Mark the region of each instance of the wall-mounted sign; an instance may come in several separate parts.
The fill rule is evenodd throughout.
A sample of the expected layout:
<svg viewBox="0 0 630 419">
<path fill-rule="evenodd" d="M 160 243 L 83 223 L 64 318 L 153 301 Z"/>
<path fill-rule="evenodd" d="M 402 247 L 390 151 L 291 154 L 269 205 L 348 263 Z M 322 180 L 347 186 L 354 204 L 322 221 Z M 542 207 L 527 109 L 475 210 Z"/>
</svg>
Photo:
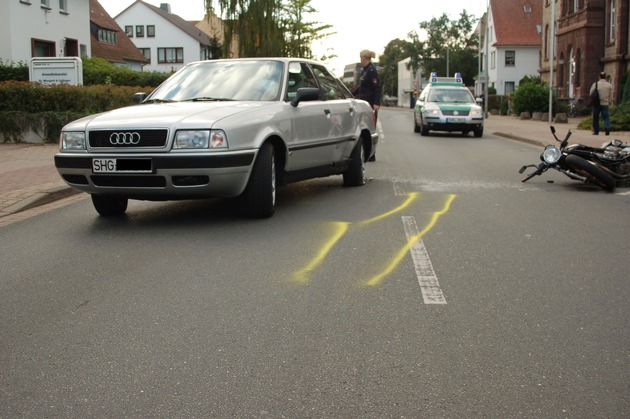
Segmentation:
<svg viewBox="0 0 630 419">
<path fill-rule="evenodd" d="M 78 57 L 35 57 L 30 59 L 29 68 L 29 75 L 30 81 L 45 84 L 58 84 L 81 85 L 83 84 L 82 60 Z"/>
</svg>

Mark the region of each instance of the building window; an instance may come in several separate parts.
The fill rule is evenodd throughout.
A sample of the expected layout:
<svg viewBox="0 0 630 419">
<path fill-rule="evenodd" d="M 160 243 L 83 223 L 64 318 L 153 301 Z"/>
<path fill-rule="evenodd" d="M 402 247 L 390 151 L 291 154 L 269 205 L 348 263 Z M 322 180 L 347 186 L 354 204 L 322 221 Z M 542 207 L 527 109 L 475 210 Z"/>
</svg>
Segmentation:
<svg viewBox="0 0 630 419">
<path fill-rule="evenodd" d="M 67 13 L 68 12 L 67 7 L 67 0 L 59 0 L 59 8 L 60 12 L 65 13 Z"/>
<path fill-rule="evenodd" d="M 514 92 L 515 90 L 515 82 L 507 82 L 506 80 L 505 85 L 505 90 L 504 94 L 507 95 L 508 95 Z"/>
<path fill-rule="evenodd" d="M 125 26 L 125 33 L 128 37 L 132 38 L 134 34 L 133 26 L 131 25 L 127 25 L 129 26 Z"/>
<path fill-rule="evenodd" d="M 509 50 L 505 51 L 505 66 L 508 67 L 514 67 L 515 65 L 515 51 L 513 50 Z"/>
<path fill-rule="evenodd" d="M 136 38 L 137 37 L 144 37 L 144 26 L 140 25 L 139 25 L 135 27 Z"/>
<path fill-rule="evenodd" d="M 47 9 L 51 9 L 50 4 L 50 0 L 41 0 L 41 7 Z"/>
<path fill-rule="evenodd" d="M 139 48 L 140 51 L 149 62 L 150 64 L 151 62 L 151 49 L 149 48 Z"/>
<path fill-rule="evenodd" d="M 56 57 L 55 47 L 55 43 L 53 42 L 35 39 L 32 39 L 32 57 Z"/>
<path fill-rule="evenodd" d="M 158 63 L 162 64 L 167 63 L 183 63 L 183 48 L 158 48 Z"/>
<path fill-rule="evenodd" d="M 490 68 L 492 69 L 496 68 L 496 52 L 494 51 L 492 52 L 491 53 L 491 59 Z"/>
<path fill-rule="evenodd" d="M 98 32 L 98 38 L 99 42 L 107 43 L 112 44 L 116 44 L 117 42 L 117 34 L 115 31 L 104 29 L 99 29 Z"/>
<path fill-rule="evenodd" d="M 610 0 L 609 7 L 609 37 L 608 41 L 612 44 L 615 40 L 616 22 L 616 0 Z"/>
<path fill-rule="evenodd" d="M 146 31 L 147 33 L 147 37 L 155 37 L 155 25 L 147 25 Z"/>
</svg>

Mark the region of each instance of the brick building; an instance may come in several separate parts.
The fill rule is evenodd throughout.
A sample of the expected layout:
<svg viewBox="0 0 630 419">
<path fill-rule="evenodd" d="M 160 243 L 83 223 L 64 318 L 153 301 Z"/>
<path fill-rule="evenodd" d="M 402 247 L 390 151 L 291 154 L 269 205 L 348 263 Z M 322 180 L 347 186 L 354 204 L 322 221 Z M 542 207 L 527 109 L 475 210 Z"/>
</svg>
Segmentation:
<svg viewBox="0 0 630 419">
<path fill-rule="evenodd" d="M 614 88 L 613 96 L 618 103 L 621 98 L 621 82 L 623 77 L 630 69 L 630 35 L 629 30 L 630 9 L 628 0 L 544 0 L 543 8 L 542 41 L 540 75 L 548 83 L 550 79 L 550 66 L 553 61 L 553 85 L 557 88 L 559 99 L 573 98 L 586 100 L 592 83 L 597 80 L 599 72 L 604 71 L 609 75 Z M 552 46 L 552 1 L 555 6 L 556 31 L 555 35 L 555 61 L 551 58 Z"/>
</svg>

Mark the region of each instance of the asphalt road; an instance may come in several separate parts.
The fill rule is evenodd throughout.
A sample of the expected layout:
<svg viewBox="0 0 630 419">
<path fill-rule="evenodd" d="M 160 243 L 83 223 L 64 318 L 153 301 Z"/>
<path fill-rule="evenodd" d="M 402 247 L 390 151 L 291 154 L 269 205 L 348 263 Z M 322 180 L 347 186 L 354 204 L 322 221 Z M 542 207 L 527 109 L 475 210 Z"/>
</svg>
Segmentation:
<svg viewBox="0 0 630 419">
<path fill-rule="evenodd" d="M 249 220 L 240 215 L 234 202 L 223 200 L 157 203 L 132 201 L 125 219 L 100 219 L 87 199 L 75 198 L 52 207 L 42 207 L 31 217 L 0 228 L 0 417 L 7 417 L 314 417 L 372 418 L 393 417 L 627 417 L 630 413 L 630 295 L 628 288 L 629 194 L 623 188 L 613 195 L 572 181 L 555 172 L 520 184 L 519 166 L 537 162 L 540 148 L 487 135 L 481 138 L 440 135 L 425 137 L 413 133 L 411 114 L 383 109 L 379 114 L 383 134 L 376 162 L 368 163 L 368 185 L 343 189 L 341 177 L 312 180 L 279 189 L 277 214 L 269 220 Z"/>
</svg>

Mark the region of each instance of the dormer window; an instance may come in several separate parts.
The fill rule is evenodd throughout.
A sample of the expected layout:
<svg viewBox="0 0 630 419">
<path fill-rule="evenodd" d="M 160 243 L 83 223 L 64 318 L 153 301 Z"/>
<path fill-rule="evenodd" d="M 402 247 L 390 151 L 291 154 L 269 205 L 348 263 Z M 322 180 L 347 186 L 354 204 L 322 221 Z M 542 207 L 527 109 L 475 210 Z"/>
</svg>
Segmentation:
<svg viewBox="0 0 630 419">
<path fill-rule="evenodd" d="M 117 42 L 117 33 L 114 31 L 106 29 L 98 29 L 98 38 L 99 42 L 107 43 L 112 44 L 116 44 Z"/>
</svg>

